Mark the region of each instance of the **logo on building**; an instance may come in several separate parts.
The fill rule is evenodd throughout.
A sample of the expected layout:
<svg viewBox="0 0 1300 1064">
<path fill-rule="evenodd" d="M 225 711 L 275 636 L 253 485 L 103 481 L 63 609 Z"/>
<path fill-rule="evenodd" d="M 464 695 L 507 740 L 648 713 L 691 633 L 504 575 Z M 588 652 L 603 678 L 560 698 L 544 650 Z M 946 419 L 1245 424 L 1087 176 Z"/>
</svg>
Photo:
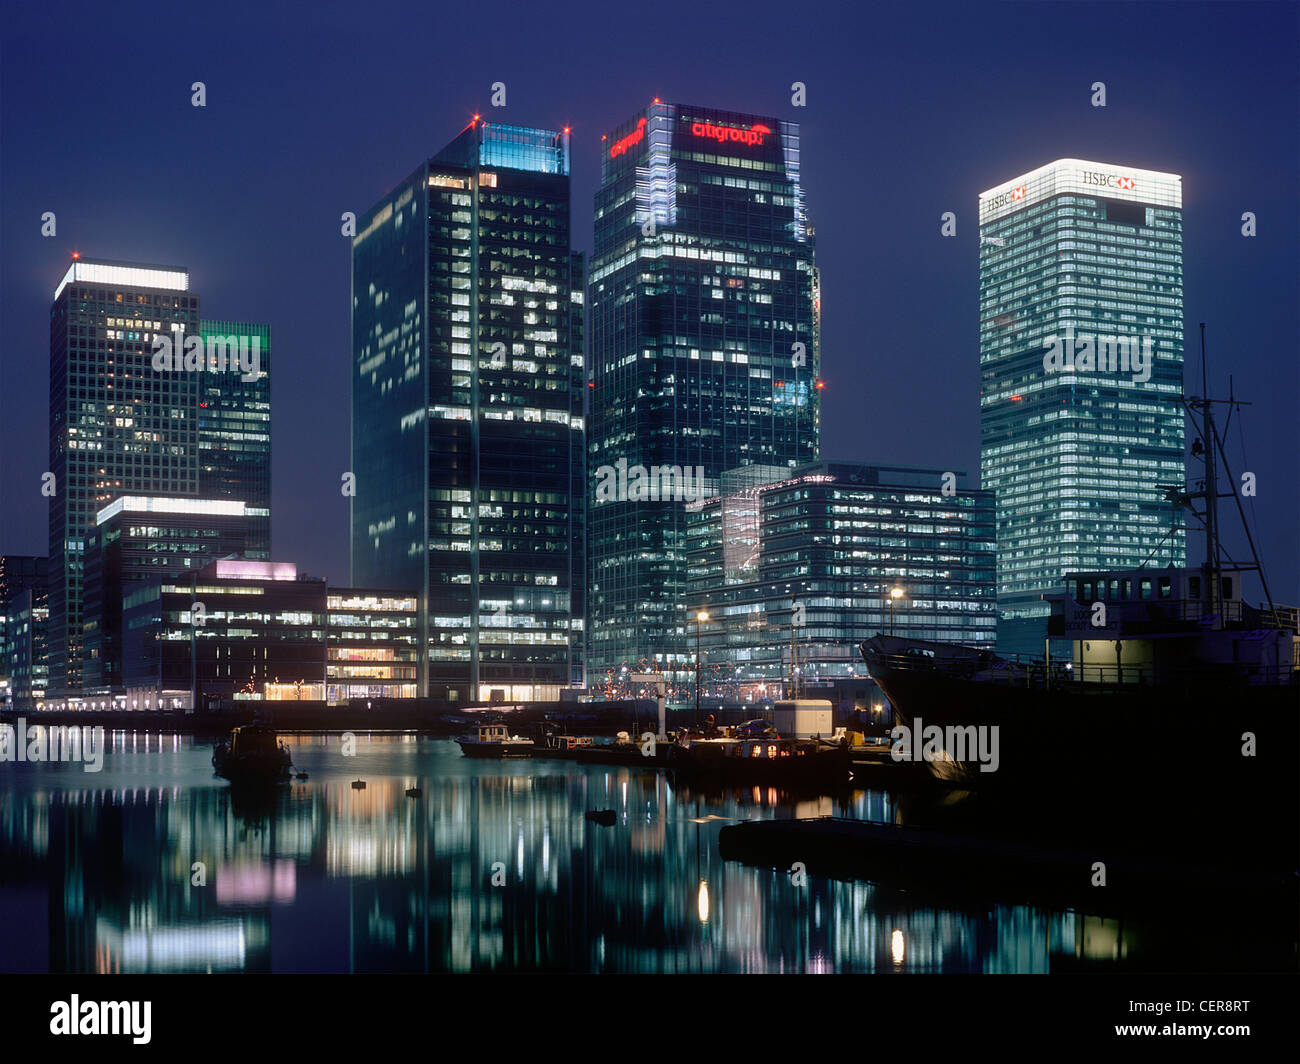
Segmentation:
<svg viewBox="0 0 1300 1064">
<path fill-rule="evenodd" d="M 726 142 L 738 143 L 750 146 L 762 146 L 765 136 L 771 134 L 771 129 L 764 124 L 756 124 L 748 129 L 733 126 L 717 125 L 707 122 L 697 123 L 691 125 L 691 131 L 694 136 L 717 140 L 721 143 Z"/>
<path fill-rule="evenodd" d="M 1120 176 L 1096 171 L 1080 171 L 1082 183 L 1086 185 L 1095 185 L 1103 187 L 1114 188 L 1131 192 L 1135 190 L 1135 182 L 1133 178 Z"/>
<path fill-rule="evenodd" d="M 641 142 L 644 137 L 645 129 L 647 122 L 646 117 L 641 117 L 638 122 L 634 131 L 615 142 L 611 147 L 609 153 L 611 159 L 626 153 L 632 147 Z"/>
</svg>

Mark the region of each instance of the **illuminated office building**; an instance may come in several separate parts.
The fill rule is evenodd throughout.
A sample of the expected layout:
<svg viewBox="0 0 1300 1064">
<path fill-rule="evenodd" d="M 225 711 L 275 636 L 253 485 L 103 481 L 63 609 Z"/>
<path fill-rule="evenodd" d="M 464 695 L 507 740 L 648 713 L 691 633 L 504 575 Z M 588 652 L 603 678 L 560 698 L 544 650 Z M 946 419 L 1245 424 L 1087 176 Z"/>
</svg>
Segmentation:
<svg viewBox="0 0 1300 1064">
<path fill-rule="evenodd" d="M 98 512 L 119 495 L 130 493 L 195 495 L 198 489 L 197 420 L 201 372 L 156 372 L 153 367 L 154 337 L 179 338 L 199 332 L 199 296 L 189 290 L 189 274 L 184 268 L 138 265 L 80 258 L 71 263 L 56 290 L 51 311 L 50 334 L 49 515 L 49 693 L 76 702 L 82 686 L 82 608 L 84 552 Z"/>
<path fill-rule="evenodd" d="M 248 542 L 263 533 L 269 521 L 269 507 L 253 507 L 235 500 L 148 496 L 120 496 L 97 514 L 95 527 L 88 535 L 83 578 L 83 698 L 95 699 L 122 694 L 122 600 L 135 583 L 166 577 L 181 577 L 200 570 L 216 559 L 245 556 Z"/>
<path fill-rule="evenodd" d="M 200 391 L 197 424 L 199 475 L 198 496 L 203 499 L 223 499 L 245 503 L 248 535 L 244 556 L 262 561 L 271 558 L 271 468 L 270 325 L 224 321 L 201 320 L 200 329 L 206 345 L 223 342 L 230 348 L 249 353 L 256 349 L 256 375 L 232 374 L 205 374 Z"/>
<path fill-rule="evenodd" d="M 910 638 L 992 647 L 996 629 L 992 492 L 970 488 L 963 472 L 821 461 L 794 469 L 752 466 L 725 472 L 718 496 L 686 506 L 689 579 L 687 606 L 699 631 L 704 694 L 749 699 L 790 697 L 796 668 L 800 694 L 830 687 L 846 695 L 865 686 L 866 671 L 857 645 L 882 632 Z"/>
<path fill-rule="evenodd" d="M 584 477 L 583 366 L 581 329 L 583 261 L 570 247 L 569 133 L 485 122 L 477 118 L 446 148 L 421 166 L 357 220 L 352 253 L 352 419 L 351 580 L 359 586 L 415 589 L 420 601 L 419 687 L 422 695 L 463 701 L 551 699 L 583 678 Z"/>
<path fill-rule="evenodd" d="M 1049 607 L 1041 595 L 1059 589 L 1065 572 L 1183 565 L 1186 535 L 1180 514 L 1166 499 L 1166 489 L 1184 483 L 1184 414 L 1176 398 L 1182 391 L 1183 345 L 1181 177 L 1117 164 L 1062 159 L 998 185 L 979 196 L 982 486 L 997 494 L 999 650 L 1043 653 Z"/>
<path fill-rule="evenodd" d="M 699 494 L 700 479 L 711 492 L 723 471 L 753 463 L 793 468 L 819 457 L 819 286 L 812 229 L 803 204 L 798 125 L 773 118 L 656 101 L 601 139 L 602 174 L 595 204 L 595 245 L 588 285 L 587 322 L 592 389 L 589 461 L 591 671 L 604 674 L 626 665 L 684 674 L 690 659 L 690 627 L 685 614 L 684 502 Z M 647 496 L 623 470 L 639 470 L 657 486 Z"/>
</svg>

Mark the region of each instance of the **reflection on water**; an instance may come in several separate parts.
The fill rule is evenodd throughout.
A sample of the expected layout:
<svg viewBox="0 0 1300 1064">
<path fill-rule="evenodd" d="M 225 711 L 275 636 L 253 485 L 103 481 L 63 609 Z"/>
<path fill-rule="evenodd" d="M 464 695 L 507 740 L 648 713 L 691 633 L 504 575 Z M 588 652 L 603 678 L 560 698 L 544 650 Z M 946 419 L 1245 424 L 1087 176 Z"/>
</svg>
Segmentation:
<svg viewBox="0 0 1300 1064">
<path fill-rule="evenodd" d="M 542 970 L 678 972 L 1032 972 L 1122 964 L 1146 947 L 1148 965 L 1177 961 L 1179 940 L 1209 934 L 1201 928 L 1142 928 L 1093 917 L 1012 905 L 947 910 L 880 886 L 813 877 L 795 886 L 789 874 L 720 861 L 717 833 L 735 819 L 829 815 L 898 821 L 900 812 L 883 792 L 855 791 L 840 798 L 792 799 L 766 787 L 705 796 L 677 787 L 661 772 L 525 761 L 498 763 L 465 760 L 454 743 L 413 736 L 360 736 L 355 757 L 342 758 L 338 736 L 287 737 L 296 767 L 311 774 L 266 800 L 235 795 L 211 774 L 210 745 L 186 736 L 111 735 L 102 773 L 84 773 L 79 765 L 0 764 L 0 970 L 117 972 Z M 615 809 L 612 828 L 586 821 L 586 810 Z"/>
</svg>

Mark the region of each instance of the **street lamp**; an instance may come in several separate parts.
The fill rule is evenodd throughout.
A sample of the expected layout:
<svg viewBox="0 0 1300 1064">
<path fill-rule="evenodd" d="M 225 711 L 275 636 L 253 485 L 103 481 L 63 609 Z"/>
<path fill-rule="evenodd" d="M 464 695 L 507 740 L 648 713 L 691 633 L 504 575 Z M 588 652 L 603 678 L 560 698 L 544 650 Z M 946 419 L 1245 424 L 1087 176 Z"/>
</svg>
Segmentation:
<svg viewBox="0 0 1300 1064">
<path fill-rule="evenodd" d="M 707 611 L 701 610 L 696 614 L 697 626 L 697 648 L 695 668 L 696 720 L 697 728 L 700 724 L 700 676 L 702 624 L 710 618 Z"/>
<path fill-rule="evenodd" d="M 900 587 L 895 587 L 890 590 L 890 635 L 894 636 L 895 614 L 895 602 L 903 597 L 905 591 Z"/>
</svg>

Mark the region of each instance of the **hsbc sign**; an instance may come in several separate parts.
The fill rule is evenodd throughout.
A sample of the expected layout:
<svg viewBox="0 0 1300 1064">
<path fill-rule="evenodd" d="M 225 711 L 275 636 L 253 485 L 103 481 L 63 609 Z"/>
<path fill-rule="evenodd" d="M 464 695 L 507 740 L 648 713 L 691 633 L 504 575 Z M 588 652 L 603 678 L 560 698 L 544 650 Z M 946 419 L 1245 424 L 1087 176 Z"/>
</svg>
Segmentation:
<svg viewBox="0 0 1300 1064">
<path fill-rule="evenodd" d="M 981 206 L 984 211 L 990 211 L 1011 203 L 1017 203 L 1025 200 L 1026 190 L 1024 186 L 1019 186 L 1007 190 L 983 202 Z"/>
<path fill-rule="evenodd" d="M 1131 192 L 1135 190 L 1134 178 L 1095 171 L 1080 171 L 1081 182 L 1085 185 L 1094 185 Z"/>
</svg>

